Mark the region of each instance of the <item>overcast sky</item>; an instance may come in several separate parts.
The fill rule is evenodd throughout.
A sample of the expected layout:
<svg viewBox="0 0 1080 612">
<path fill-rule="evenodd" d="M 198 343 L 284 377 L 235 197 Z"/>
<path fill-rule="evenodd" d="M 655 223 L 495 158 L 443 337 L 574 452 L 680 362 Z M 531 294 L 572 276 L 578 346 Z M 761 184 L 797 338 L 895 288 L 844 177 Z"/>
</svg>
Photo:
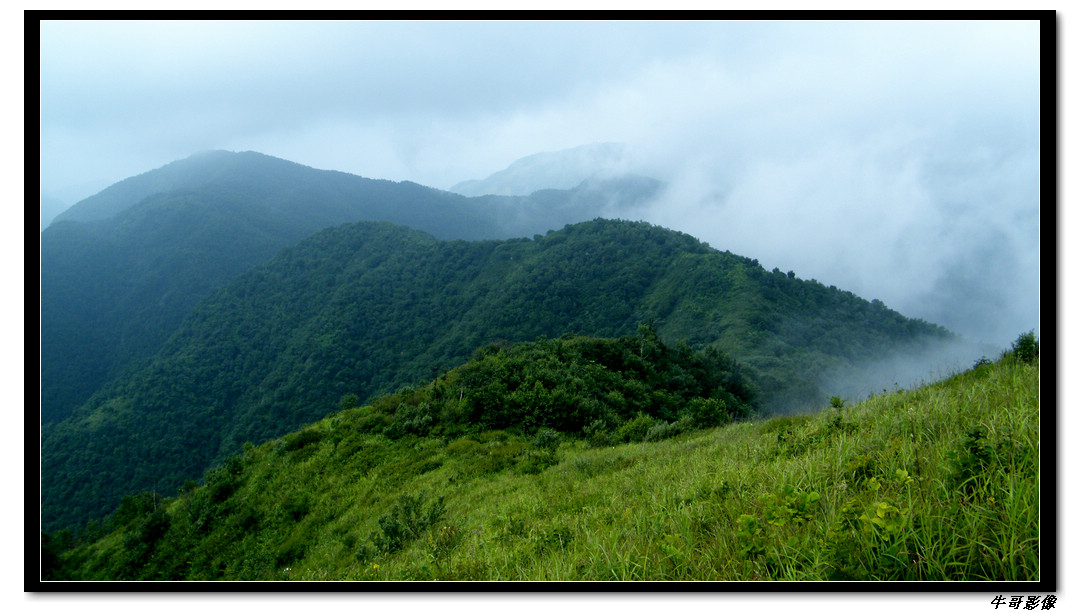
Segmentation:
<svg viewBox="0 0 1080 612">
<path fill-rule="evenodd" d="M 1005 345 L 1025 329 L 1038 328 L 1039 212 L 1039 36 L 1036 22 L 694 22 L 400 23 L 378 22 L 44 22 L 41 27 L 41 176 L 43 192 L 71 203 L 117 181 L 206 149 L 253 150 L 319 168 L 446 188 L 462 180 L 483 178 L 525 155 L 597 142 L 626 142 L 638 170 L 671 183 L 666 198 L 634 216 L 693 235 L 713 245 L 856 293 L 978 339 Z"/>
</svg>

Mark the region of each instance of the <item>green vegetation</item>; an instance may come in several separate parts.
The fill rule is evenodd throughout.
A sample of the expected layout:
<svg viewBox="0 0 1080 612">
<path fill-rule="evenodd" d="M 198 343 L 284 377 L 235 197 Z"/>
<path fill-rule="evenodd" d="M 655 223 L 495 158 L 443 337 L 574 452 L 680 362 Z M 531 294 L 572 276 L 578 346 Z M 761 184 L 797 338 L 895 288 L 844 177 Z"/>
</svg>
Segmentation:
<svg viewBox="0 0 1080 612">
<path fill-rule="evenodd" d="M 314 232 L 340 223 L 366 219 L 393 220 L 448 238 L 487 238 L 502 236 L 488 212 L 466 198 L 413 184 L 368 179 L 338 172 L 322 171 L 252 152 L 236 153 L 217 151 L 200 154 L 123 181 L 72 207 L 42 233 L 42 417 L 45 422 L 56 422 L 71 413 L 106 382 L 159 349 L 190 311 L 209 293 Z"/>
<path fill-rule="evenodd" d="M 249 580 L 1035 580 L 1039 579 L 1039 364 L 1020 349 L 939 383 L 846 405 L 839 398 L 817 415 L 742 421 L 737 378 L 724 357 L 662 346 L 645 326 L 638 335 L 614 340 L 571 337 L 480 350 L 471 361 L 418 388 L 408 388 L 358 407 L 353 397 L 341 398 L 344 409 L 275 441 L 249 446 L 206 474 L 204 486 L 185 485 L 167 501 L 152 491 L 127 497 L 109 519 L 80 533 L 58 532 L 43 539 L 46 579 Z M 663 422 L 688 424 L 675 434 L 637 442 Z M 504 399 L 533 394 L 524 404 L 492 402 L 497 389 Z M 598 413 L 613 419 L 596 428 L 589 420 Z M 717 417 L 716 406 L 730 407 L 734 396 L 736 409 Z M 520 412 L 529 401 L 544 409 Z"/>
<path fill-rule="evenodd" d="M 386 223 L 357 223 L 324 230 L 203 299 L 156 354 L 103 387 L 66 419 L 42 429 L 43 513 L 45 529 L 73 528 L 114 508 L 123 496 L 145 489 L 172 490 L 239 451 L 245 442 L 262 443 L 324 417 L 348 393 L 364 403 L 405 385 L 433 379 L 439 370 L 463 362 L 479 347 L 499 342 L 520 342 L 569 333 L 610 338 L 633 334 L 641 322 L 652 320 L 659 339 L 685 339 L 691 351 L 711 350 L 739 359 L 739 399 L 755 394 L 760 407 L 818 406 L 827 395 L 817 386 L 831 371 L 951 338 L 943 329 L 902 315 L 838 289 L 763 268 L 755 261 L 710 248 L 690 236 L 642 223 L 594 220 L 530 239 L 471 242 L 438 240 L 427 234 Z M 640 408 L 644 415 L 621 429 L 602 410 L 591 425 L 594 441 L 660 440 L 681 432 L 671 398 L 649 398 L 664 411 Z M 730 403 L 725 396 L 692 403 L 691 418 L 700 423 L 720 424 Z M 668 372 L 672 385 L 662 393 L 678 395 L 696 374 L 688 370 Z M 403 434 L 421 432 L 429 415 L 419 412 L 400 422 Z M 557 396 L 530 396 L 536 381 L 526 381 L 533 386 L 516 392 L 521 401 L 558 402 Z M 617 400 L 594 399 L 624 419 Z M 580 415 L 597 412 L 592 405 L 579 408 Z M 59 349 L 43 340 L 46 353 Z"/>
<path fill-rule="evenodd" d="M 501 197 L 469 198 L 411 183 L 369 179 L 340 172 L 318 170 L 253 152 L 212 151 L 198 154 L 118 183 L 68 209 L 42 233 L 42 421 L 48 423 L 63 420 L 110 380 L 154 354 L 202 299 L 283 249 L 324 228 L 361 220 L 388 221 L 424 231 L 443 239 L 489 239 L 525 236 L 593 218 L 610 203 L 634 203 L 655 193 L 659 185 L 627 179 L 570 190 L 547 190 L 534 197 Z"/>
</svg>

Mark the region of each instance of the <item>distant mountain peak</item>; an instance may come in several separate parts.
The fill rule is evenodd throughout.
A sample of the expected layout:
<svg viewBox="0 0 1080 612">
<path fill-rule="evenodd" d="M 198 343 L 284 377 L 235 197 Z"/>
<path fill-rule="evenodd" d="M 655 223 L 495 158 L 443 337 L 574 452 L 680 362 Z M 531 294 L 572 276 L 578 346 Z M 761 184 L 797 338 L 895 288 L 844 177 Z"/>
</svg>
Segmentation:
<svg viewBox="0 0 1080 612">
<path fill-rule="evenodd" d="M 564 150 L 536 153 L 516 160 L 503 170 L 494 173 L 484 179 L 463 181 L 451 187 L 450 191 L 468 196 L 491 195 L 529 195 L 541 189 L 571 189 L 590 179 L 609 177 L 627 173 L 630 165 L 627 146 L 621 143 L 606 142 L 588 144 Z"/>
</svg>

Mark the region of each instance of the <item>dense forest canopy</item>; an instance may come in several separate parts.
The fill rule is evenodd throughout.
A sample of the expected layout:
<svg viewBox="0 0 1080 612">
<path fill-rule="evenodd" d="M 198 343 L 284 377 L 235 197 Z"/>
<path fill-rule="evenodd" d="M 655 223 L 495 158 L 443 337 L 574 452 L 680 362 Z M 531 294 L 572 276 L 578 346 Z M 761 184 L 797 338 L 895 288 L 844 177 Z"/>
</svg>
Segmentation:
<svg viewBox="0 0 1080 612">
<path fill-rule="evenodd" d="M 587 182 L 572 190 L 546 190 L 533 196 L 469 198 L 412 183 L 370 179 L 339 172 L 320 170 L 253 152 L 208 151 L 125 180 L 73 206 L 42 232 L 42 421 L 61 421 L 107 382 L 157 351 L 202 298 L 280 251 L 319 230 L 350 221 L 393 221 L 445 239 L 491 239 L 527 236 L 592 218 L 613 207 L 628 206 L 655 195 L 661 184 L 645 177 L 619 177 Z"/>
</svg>

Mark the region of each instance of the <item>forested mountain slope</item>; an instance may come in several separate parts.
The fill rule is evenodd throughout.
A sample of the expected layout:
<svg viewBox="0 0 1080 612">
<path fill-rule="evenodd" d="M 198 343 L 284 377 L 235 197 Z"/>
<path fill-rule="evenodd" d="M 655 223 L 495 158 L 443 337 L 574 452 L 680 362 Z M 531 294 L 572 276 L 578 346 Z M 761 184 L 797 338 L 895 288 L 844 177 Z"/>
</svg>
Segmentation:
<svg viewBox="0 0 1080 612">
<path fill-rule="evenodd" d="M 597 216 L 609 207 L 635 204 L 657 192 L 659 183 L 639 176 L 583 185 L 571 191 L 546 190 L 533 197 L 469 198 L 407 182 L 398 183 L 315 169 L 253 152 L 210 151 L 119 182 L 72 207 L 42 232 L 42 421 L 57 422 L 89 398 L 91 394 L 134 362 L 153 354 L 201 298 L 282 249 L 323 228 L 359 220 L 388 221 L 423 230 L 443 239 L 481 239 L 531 235 Z"/>
<path fill-rule="evenodd" d="M 367 399 L 458 365 L 478 348 L 495 341 L 519 341 L 570 333 L 607 337 L 633 333 L 641 322 L 653 320 L 662 339 L 688 342 L 692 349 L 716 348 L 732 356 L 746 369 L 759 406 L 813 405 L 831 392 L 818 386 L 829 370 L 949 339 L 946 330 L 901 315 L 848 293 L 776 271 L 768 273 L 755 261 L 712 249 L 687 235 L 642 223 L 594 220 L 530 239 L 470 242 L 438 240 L 428 234 L 384 223 L 356 223 L 325 230 L 286 250 L 203 301 L 145 367 L 135 369 L 106 386 L 64 422 L 43 428 L 43 511 L 47 527 L 69 526 L 110 510 L 123 494 L 145 489 L 169 490 L 237 451 L 245 441 L 260 443 L 322 417 L 348 392 Z"/>
</svg>

